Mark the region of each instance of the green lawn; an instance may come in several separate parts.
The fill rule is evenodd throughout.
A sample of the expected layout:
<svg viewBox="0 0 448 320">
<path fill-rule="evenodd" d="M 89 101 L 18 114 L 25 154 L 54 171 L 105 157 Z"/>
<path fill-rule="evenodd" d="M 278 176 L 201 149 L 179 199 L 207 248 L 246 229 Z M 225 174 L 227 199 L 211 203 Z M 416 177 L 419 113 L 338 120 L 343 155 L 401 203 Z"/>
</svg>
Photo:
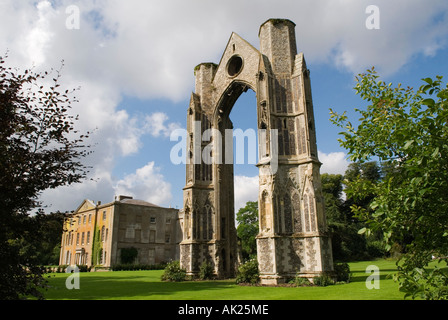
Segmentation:
<svg viewBox="0 0 448 320">
<path fill-rule="evenodd" d="M 375 261 L 349 263 L 352 274 L 351 282 L 347 284 L 341 284 L 324 287 L 277 287 L 243 286 L 235 284 L 234 280 L 179 282 L 181 283 L 161 282 L 160 277 L 163 272 L 162 270 L 145 271 L 124 271 L 80 273 L 80 289 L 68 290 L 65 285 L 66 280 L 69 274 L 59 273 L 51 274 L 49 281 L 49 288 L 45 294 L 46 299 L 53 300 L 65 299 L 86 300 L 109 300 L 113 299 L 126 300 L 130 299 L 135 300 L 303 300 L 384 300 L 403 299 L 404 294 L 399 292 L 397 283 L 387 276 L 396 270 L 395 261 L 379 260 Z M 371 274 L 365 273 L 367 265 L 377 265 L 380 271 L 380 289 L 366 289 L 366 278 Z"/>
</svg>

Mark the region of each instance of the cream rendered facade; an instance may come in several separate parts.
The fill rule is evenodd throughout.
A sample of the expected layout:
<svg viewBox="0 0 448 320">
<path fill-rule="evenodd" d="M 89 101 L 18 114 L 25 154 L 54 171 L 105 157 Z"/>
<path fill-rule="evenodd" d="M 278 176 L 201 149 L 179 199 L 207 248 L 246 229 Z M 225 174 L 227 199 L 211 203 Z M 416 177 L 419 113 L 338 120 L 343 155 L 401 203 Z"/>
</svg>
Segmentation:
<svg viewBox="0 0 448 320">
<path fill-rule="evenodd" d="M 138 255 L 134 263 L 145 264 L 154 264 L 179 259 L 179 243 L 182 239 L 181 230 L 182 219 L 178 209 L 160 207 L 151 203 L 124 196 L 117 196 L 115 201 L 107 204 L 95 203 L 90 200 L 85 200 L 65 221 L 61 244 L 60 265 L 83 265 L 106 268 L 122 263 L 121 258 L 121 250 L 125 248 L 137 248 Z"/>
</svg>

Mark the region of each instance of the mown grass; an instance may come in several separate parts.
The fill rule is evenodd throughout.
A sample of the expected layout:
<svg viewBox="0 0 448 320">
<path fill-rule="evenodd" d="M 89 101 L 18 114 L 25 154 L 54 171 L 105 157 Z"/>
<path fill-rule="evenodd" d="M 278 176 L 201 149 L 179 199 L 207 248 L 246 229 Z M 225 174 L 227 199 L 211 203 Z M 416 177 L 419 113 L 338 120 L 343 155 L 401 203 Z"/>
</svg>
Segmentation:
<svg viewBox="0 0 448 320">
<path fill-rule="evenodd" d="M 389 275 L 396 271 L 395 261 L 383 260 L 371 261 L 349 263 L 352 274 L 350 283 L 333 285 L 325 287 L 281 287 L 247 286 L 237 285 L 234 280 L 203 281 L 191 281 L 175 283 L 160 281 L 163 270 L 99 272 L 79 273 L 80 288 L 68 290 L 65 285 L 66 279 L 71 275 L 62 273 L 51 274 L 49 279 L 48 288 L 45 293 L 45 298 L 49 300 L 195 300 L 403 300 L 404 294 L 398 290 L 398 285 Z M 368 265 L 376 265 L 380 271 L 380 289 L 367 289 L 366 280 L 370 273 L 365 273 Z"/>
</svg>

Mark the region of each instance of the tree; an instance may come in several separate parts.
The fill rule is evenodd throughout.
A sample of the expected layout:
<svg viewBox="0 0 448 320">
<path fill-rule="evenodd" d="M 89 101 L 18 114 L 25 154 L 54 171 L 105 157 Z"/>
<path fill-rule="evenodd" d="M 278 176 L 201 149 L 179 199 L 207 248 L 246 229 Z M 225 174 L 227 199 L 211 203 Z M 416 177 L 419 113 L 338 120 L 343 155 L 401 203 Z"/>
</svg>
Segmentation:
<svg viewBox="0 0 448 320">
<path fill-rule="evenodd" d="M 131 247 L 129 248 L 122 248 L 121 251 L 121 255 L 120 260 L 122 264 L 133 264 L 138 256 L 138 249 L 134 248 L 135 247 Z"/>
<path fill-rule="evenodd" d="M 370 210 L 370 205 L 376 195 L 372 192 L 373 188 L 369 188 L 370 192 L 356 193 L 350 192 L 352 186 L 362 181 L 363 185 L 368 186 L 377 185 L 383 178 L 387 172 L 383 164 L 379 165 L 377 161 L 371 161 L 369 162 L 356 162 L 350 163 L 345 173 L 344 180 L 344 184 L 346 187 L 346 199 L 344 202 L 344 210 L 349 216 L 351 231 L 357 231 L 365 227 L 365 221 L 354 215 L 351 209 L 354 207 L 363 208 L 363 210 Z M 365 234 L 360 234 L 358 240 L 359 243 L 357 247 L 363 251 L 358 257 L 367 259 L 385 256 L 390 253 L 386 252 L 384 245 L 383 236 L 381 232 L 376 231 Z"/>
<path fill-rule="evenodd" d="M 322 191 L 325 202 L 325 209 L 328 227 L 331 235 L 332 240 L 333 258 L 338 261 L 347 261 L 359 259 L 361 258 L 361 254 L 365 251 L 365 241 L 357 232 L 356 228 L 352 221 L 350 213 L 345 210 L 344 201 L 342 198 L 343 185 L 342 183 L 345 176 L 325 173 L 321 175 L 322 187 Z"/>
<path fill-rule="evenodd" d="M 5 66 L 5 58 L 0 57 L 0 222 L 0 299 L 17 299 L 31 295 L 42 297 L 38 289 L 44 284 L 41 270 L 36 262 L 36 257 L 26 250 L 26 244 L 39 242 L 39 219 L 30 219 L 30 212 L 41 207 L 38 198 L 43 190 L 79 182 L 86 176 L 88 169 L 81 163 L 81 159 L 89 154 L 88 148 L 83 142 L 87 135 L 80 135 L 74 128 L 74 122 L 78 118 L 68 113 L 72 103 L 77 99 L 69 97 L 74 91 L 59 92 L 60 70 L 51 72 L 37 73 L 29 69 L 21 73 L 16 69 Z M 55 73 L 51 87 L 38 84 Z"/>
<path fill-rule="evenodd" d="M 423 79 L 423 84 L 416 92 L 411 88 L 395 87 L 380 80 L 374 68 L 358 76 L 355 89 L 362 99 L 370 103 L 367 107 L 355 110 L 362 116 L 356 129 L 352 124 L 345 113 L 341 114 L 331 111 L 331 122 L 344 129 L 340 143 L 348 152 L 352 161 L 361 162 L 377 159 L 389 169 L 388 174 L 380 182 L 373 184 L 367 180 L 359 179 L 352 183 L 346 191 L 349 195 L 374 195 L 368 208 L 352 205 L 352 209 L 358 219 L 363 219 L 368 225 L 359 232 L 382 232 L 388 249 L 396 242 L 406 243 L 405 253 L 398 265 L 399 271 L 397 275 L 401 290 L 414 297 L 419 296 L 428 299 L 448 298 L 448 278 L 441 268 L 429 268 L 429 264 L 435 256 L 439 263 L 446 263 L 448 252 L 448 167 L 448 86 L 442 87 L 442 77 L 437 75 L 436 80 L 429 78 Z"/>
<path fill-rule="evenodd" d="M 354 162 L 350 163 L 345 173 L 344 179 L 344 183 L 349 191 L 351 186 L 359 181 L 362 181 L 364 185 L 374 185 L 378 183 L 381 179 L 381 169 L 376 161 L 372 161 L 368 162 Z M 362 207 L 368 210 L 370 204 L 375 196 L 375 194 L 370 192 L 358 193 L 353 194 L 353 193 L 348 192 L 347 198 L 345 202 L 345 206 L 350 208 L 351 206 L 355 205 L 359 207 Z M 372 187 L 371 190 L 373 192 Z"/>
<path fill-rule="evenodd" d="M 67 213 L 57 212 L 41 215 L 40 219 L 42 220 L 39 225 L 39 230 L 41 233 L 40 239 L 41 239 L 37 245 L 38 261 L 40 265 L 58 265 L 59 263 L 61 244 L 61 236 L 63 231 L 63 227 L 64 221 L 67 217 Z M 34 218 L 38 218 L 38 215 L 35 215 Z"/>
<path fill-rule="evenodd" d="M 256 243 L 256 237 L 259 232 L 258 211 L 258 202 L 253 202 L 249 201 L 244 208 L 239 209 L 236 218 L 238 224 L 237 229 L 237 235 L 241 242 L 243 260 L 249 259 L 256 254 L 257 250 Z"/>
<path fill-rule="evenodd" d="M 329 174 L 325 173 L 321 175 L 322 186 L 322 190 L 325 201 L 325 209 L 328 227 L 331 235 L 332 240 L 333 258 L 337 261 L 344 261 L 363 260 L 381 256 L 384 254 L 380 250 L 376 250 L 377 242 L 371 240 L 363 235 L 358 234 L 358 230 L 366 225 L 354 217 L 350 209 L 350 204 L 354 203 L 353 198 L 343 198 L 342 194 L 344 185 L 350 182 L 351 176 L 355 176 L 354 168 L 358 169 L 360 167 L 351 163 L 344 176 L 339 174 Z"/>
<path fill-rule="evenodd" d="M 63 229 L 63 224 L 64 220 L 67 216 L 65 213 L 58 212 L 47 214 L 42 211 L 39 211 L 31 216 L 29 218 L 36 227 L 34 229 L 37 234 L 38 235 L 29 239 L 25 239 L 29 254 L 35 257 L 35 261 L 40 265 L 55 265 L 59 264 L 59 260 L 61 240 L 61 236 Z M 32 240 L 36 241 L 31 242 Z"/>
</svg>

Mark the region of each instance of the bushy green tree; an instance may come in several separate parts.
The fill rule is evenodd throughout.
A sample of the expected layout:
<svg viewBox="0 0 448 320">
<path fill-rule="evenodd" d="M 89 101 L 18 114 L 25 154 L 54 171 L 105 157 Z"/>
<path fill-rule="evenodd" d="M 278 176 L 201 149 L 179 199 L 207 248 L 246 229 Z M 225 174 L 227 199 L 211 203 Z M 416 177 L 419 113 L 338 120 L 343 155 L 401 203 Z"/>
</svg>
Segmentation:
<svg viewBox="0 0 448 320">
<path fill-rule="evenodd" d="M 351 206 L 357 218 L 364 220 L 368 225 L 359 232 L 381 232 L 386 242 L 386 249 L 390 249 L 393 243 L 404 243 L 405 254 L 398 265 L 399 269 L 398 278 L 401 289 L 414 297 L 419 296 L 429 299 L 447 298 L 448 276 L 438 268 L 436 272 L 430 270 L 428 264 L 435 258 L 440 263 L 446 264 L 448 252 L 448 164 L 448 86 L 442 86 L 442 76 L 423 79 L 423 85 L 417 90 L 410 88 L 403 88 L 400 84 L 395 87 L 380 80 L 375 70 L 371 69 L 357 77 L 356 91 L 369 105 L 361 109 L 355 109 L 361 116 L 356 129 L 349 120 L 346 114 L 338 114 L 332 111 L 331 120 L 343 129 L 340 145 L 347 149 L 351 160 L 355 162 L 363 162 L 375 159 L 388 165 L 389 173 L 376 184 L 364 179 L 356 179 L 346 190 L 347 194 L 360 196 L 374 195 L 367 208 L 356 205 Z"/>
<path fill-rule="evenodd" d="M 347 261 L 365 258 L 365 238 L 357 233 L 358 229 L 357 222 L 353 219 L 350 211 L 346 209 L 345 201 L 342 197 L 344 175 L 327 174 L 325 173 L 321 175 L 322 187 L 322 191 L 325 201 L 325 209 L 327 220 L 327 224 L 332 238 L 333 258 L 338 261 Z"/>
<path fill-rule="evenodd" d="M 38 289 L 43 285 L 42 272 L 35 254 L 30 249 L 30 243 L 37 243 L 41 238 L 39 219 L 29 219 L 30 212 L 39 208 L 38 197 L 43 190 L 79 182 L 85 177 L 88 169 L 82 164 L 81 159 L 89 153 L 83 141 L 86 137 L 77 133 L 74 128 L 75 117 L 68 112 L 76 98 L 70 97 L 71 91 L 59 92 L 60 71 L 37 73 L 29 69 L 21 72 L 17 69 L 5 66 L 5 58 L 0 57 L 0 258 L 0 299 L 17 299 L 30 295 L 42 297 Z M 39 82 L 53 75 L 54 77 L 49 88 Z"/>
<path fill-rule="evenodd" d="M 355 203 L 366 206 L 369 200 L 368 197 L 360 200 L 342 196 L 344 186 L 349 184 L 355 177 L 359 176 L 360 171 L 363 171 L 364 164 L 360 165 L 359 164 L 351 163 L 346 171 L 344 175 L 336 174 L 329 174 L 325 173 L 321 175 L 322 186 L 322 190 L 325 201 L 325 209 L 327 220 L 327 224 L 332 238 L 333 258 L 337 261 L 349 261 L 370 259 L 376 257 L 380 257 L 384 255 L 384 251 L 376 249 L 375 243 L 379 240 L 375 236 L 367 237 L 358 233 L 358 230 L 364 227 L 365 223 L 357 219 L 350 210 L 350 206 Z M 374 168 L 378 166 L 373 162 L 365 165 L 370 168 Z M 369 176 L 369 178 L 377 179 Z"/>
<path fill-rule="evenodd" d="M 58 265 L 60 253 L 61 237 L 63 229 L 63 222 L 66 217 L 66 213 L 56 212 L 47 214 L 42 211 L 35 214 L 31 217 L 29 217 L 35 221 L 37 231 L 39 235 L 38 241 L 30 244 L 35 255 L 37 263 L 41 265 Z"/>
<path fill-rule="evenodd" d="M 164 281 L 180 282 L 185 280 L 186 278 L 186 270 L 180 267 L 180 261 L 172 261 L 167 264 L 161 277 L 161 280 Z"/>
<path fill-rule="evenodd" d="M 237 273 L 236 279 L 236 283 L 244 283 L 255 284 L 259 282 L 259 274 L 258 263 L 256 259 L 251 259 L 239 266 Z"/>
<path fill-rule="evenodd" d="M 237 234 L 241 244 L 243 260 L 246 260 L 256 255 L 257 250 L 256 241 L 256 237 L 259 232 L 258 204 L 259 202 L 253 201 L 247 202 L 245 207 L 240 209 L 237 214 L 236 218 L 238 226 L 237 227 Z"/>
<path fill-rule="evenodd" d="M 213 278 L 214 276 L 214 269 L 211 263 L 208 262 L 204 260 L 200 267 L 199 278 L 199 279 L 204 280 L 208 280 Z"/>
</svg>

